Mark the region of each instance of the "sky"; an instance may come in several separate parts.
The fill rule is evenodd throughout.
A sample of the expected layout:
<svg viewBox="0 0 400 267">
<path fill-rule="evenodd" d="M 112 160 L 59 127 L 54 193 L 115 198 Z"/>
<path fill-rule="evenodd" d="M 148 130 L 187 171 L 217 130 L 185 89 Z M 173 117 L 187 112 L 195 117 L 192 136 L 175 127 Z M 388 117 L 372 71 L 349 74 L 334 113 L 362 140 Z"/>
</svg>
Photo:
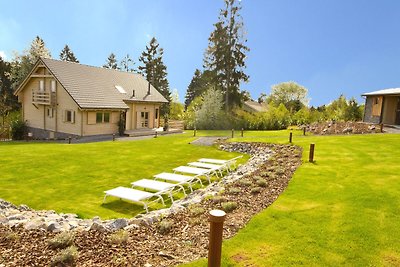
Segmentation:
<svg viewBox="0 0 400 267">
<path fill-rule="evenodd" d="M 270 94 L 272 85 L 292 80 L 307 88 L 310 105 L 317 106 L 329 103 L 343 94 L 348 98 L 353 97 L 362 103 L 361 93 L 400 86 L 400 0 L 241 0 L 243 18 L 249 50 L 247 55 L 245 72 L 250 76 L 250 81 L 241 85 L 241 89 L 249 91 L 255 100 L 262 93 Z M 63 1 L 45 0 L 38 1 L 0 0 L 0 56 L 12 61 L 14 51 L 21 52 L 28 48 L 33 39 L 38 35 L 44 40 L 54 59 L 59 57 L 60 52 L 67 43 L 81 63 L 96 66 L 102 66 L 111 52 L 115 53 L 120 60 L 128 53 L 135 61 L 137 67 L 139 56 L 152 37 L 156 37 L 164 51 L 164 58 L 171 90 L 177 89 L 182 102 L 196 68 L 202 69 L 204 52 L 208 44 L 208 38 L 218 18 L 219 11 L 224 5 L 223 0 L 129 0 L 67 0 Z"/>
</svg>

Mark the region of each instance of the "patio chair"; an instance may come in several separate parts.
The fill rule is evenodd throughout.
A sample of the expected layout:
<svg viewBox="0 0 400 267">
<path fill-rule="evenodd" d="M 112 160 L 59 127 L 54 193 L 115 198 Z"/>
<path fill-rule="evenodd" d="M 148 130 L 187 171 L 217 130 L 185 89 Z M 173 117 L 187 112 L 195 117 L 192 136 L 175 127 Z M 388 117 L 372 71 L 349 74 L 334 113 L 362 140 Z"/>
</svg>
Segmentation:
<svg viewBox="0 0 400 267">
<path fill-rule="evenodd" d="M 183 173 L 194 174 L 197 176 L 205 176 L 207 179 L 209 183 L 211 183 L 210 178 L 210 173 L 214 171 L 213 170 L 201 168 L 192 167 L 188 166 L 180 166 L 178 167 L 173 169 L 176 174 L 176 172 Z"/>
<path fill-rule="evenodd" d="M 167 173 L 163 172 L 165 173 L 161 173 L 154 176 L 155 180 L 162 180 L 167 181 L 174 182 L 178 183 L 175 185 L 180 186 L 184 185 L 182 184 L 187 184 L 193 193 L 192 184 L 197 182 L 198 181 L 202 186 L 202 182 L 201 179 L 197 176 L 192 176 L 184 175 L 173 173 Z"/>
<path fill-rule="evenodd" d="M 218 178 L 219 174 L 222 178 L 223 176 L 222 170 L 227 170 L 227 167 L 224 165 L 220 165 L 208 163 L 200 162 L 191 162 L 187 164 L 190 166 L 202 168 L 213 170 L 212 171 Z"/>
<path fill-rule="evenodd" d="M 231 171 L 236 168 L 236 163 L 237 159 L 241 158 L 244 156 L 239 156 L 228 160 L 224 160 L 208 158 L 202 158 L 197 161 L 201 162 L 214 164 L 218 164 L 225 165 L 228 169 L 230 171 Z M 233 169 L 232 167 L 233 165 Z"/>
<path fill-rule="evenodd" d="M 143 191 L 130 188 L 122 187 L 118 187 L 113 189 L 105 191 L 104 190 L 105 195 L 103 200 L 103 204 L 105 201 L 107 196 L 113 196 L 118 198 L 123 199 L 142 204 L 143 206 L 147 213 L 148 211 L 148 204 L 152 203 L 152 202 L 160 200 L 161 201 L 163 205 L 165 205 L 164 201 L 159 192 L 154 193 L 148 192 Z M 152 197 L 156 197 L 157 199 L 153 201 L 149 202 L 146 203 L 145 200 L 148 200 L 152 198 Z"/>
<path fill-rule="evenodd" d="M 183 186 L 179 184 L 175 184 L 164 182 L 154 180 L 146 179 L 142 179 L 131 183 L 132 187 L 140 187 L 146 190 L 148 190 L 157 191 L 160 195 L 164 193 L 164 194 L 168 194 L 171 200 L 173 203 L 173 199 L 172 195 L 174 188 L 178 188 L 177 187 L 183 191 L 185 195 L 187 195 Z"/>
</svg>

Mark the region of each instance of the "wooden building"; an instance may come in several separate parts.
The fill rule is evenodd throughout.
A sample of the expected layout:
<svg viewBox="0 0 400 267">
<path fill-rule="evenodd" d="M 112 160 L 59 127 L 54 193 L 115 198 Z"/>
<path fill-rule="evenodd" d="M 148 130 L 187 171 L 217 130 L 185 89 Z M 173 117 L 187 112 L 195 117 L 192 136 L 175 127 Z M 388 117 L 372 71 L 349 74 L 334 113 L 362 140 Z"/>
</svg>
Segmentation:
<svg viewBox="0 0 400 267">
<path fill-rule="evenodd" d="M 400 88 L 394 88 L 390 89 L 387 89 L 366 93 L 362 95 L 366 97 L 364 117 L 364 122 L 375 123 L 379 124 L 381 123 L 389 125 L 400 125 Z"/>
</svg>

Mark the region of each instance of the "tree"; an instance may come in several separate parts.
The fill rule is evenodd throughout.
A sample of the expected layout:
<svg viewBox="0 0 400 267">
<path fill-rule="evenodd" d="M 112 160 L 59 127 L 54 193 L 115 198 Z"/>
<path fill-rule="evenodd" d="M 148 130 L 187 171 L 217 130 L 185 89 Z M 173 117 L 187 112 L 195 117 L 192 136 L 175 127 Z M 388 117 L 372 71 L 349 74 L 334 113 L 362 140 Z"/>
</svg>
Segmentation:
<svg viewBox="0 0 400 267">
<path fill-rule="evenodd" d="M 46 48 L 45 43 L 38 35 L 32 42 L 30 46 L 29 50 L 25 50 L 21 55 L 16 54 L 11 64 L 11 79 L 13 88 L 17 88 L 20 84 L 30 72 L 33 66 L 40 57 L 45 58 L 51 58 L 50 51 Z"/>
<path fill-rule="evenodd" d="M 184 107 L 182 103 L 179 102 L 179 97 L 177 89 L 172 90 L 170 107 L 169 117 L 170 119 L 181 120 L 183 116 Z"/>
<path fill-rule="evenodd" d="M 295 82 L 291 81 L 289 82 L 285 82 L 271 86 L 271 94 L 267 98 L 267 102 L 273 104 L 276 106 L 283 103 L 290 112 L 292 114 L 300 110 L 303 106 L 307 106 L 309 101 L 307 97 L 308 90 L 305 87 L 298 84 Z"/>
<path fill-rule="evenodd" d="M 2 119 L 1 125 L 4 126 L 5 118 L 7 116 L 8 112 L 17 107 L 18 105 L 16 97 L 13 95 L 13 91 L 11 85 L 10 73 L 11 71 L 11 66 L 8 62 L 3 60 L 1 56 L 0 57 L 0 115 Z"/>
<path fill-rule="evenodd" d="M 265 93 L 261 93 L 257 100 L 259 104 L 266 102 L 267 96 Z"/>
<path fill-rule="evenodd" d="M 355 98 L 353 96 L 349 101 L 344 113 L 344 120 L 347 121 L 358 121 L 362 120 L 363 111 L 358 104 Z"/>
<path fill-rule="evenodd" d="M 138 67 L 139 72 L 146 78 L 146 80 L 152 84 L 168 101 L 168 103 L 162 105 L 160 109 L 160 114 L 165 117 L 167 117 L 169 113 L 169 104 L 171 101 L 171 95 L 169 87 L 169 83 L 167 79 L 167 69 L 163 61 L 163 57 L 164 49 L 160 48 L 156 38 L 153 37 L 150 42 L 145 51 L 143 51 L 139 59 L 139 60 L 143 65 Z"/>
<path fill-rule="evenodd" d="M 223 105 L 223 95 L 221 91 L 214 88 L 210 88 L 202 95 L 203 101 L 200 109 L 196 113 L 196 127 L 199 129 L 220 129 L 225 127 L 223 125 L 225 121 L 224 118 L 224 112 L 222 111 Z"/>
<path fill-rule="evenodd" d="M 248 82 L 249 76 L 243 72 L 246 67 L 245 61 L 246 53 L 250 49 L 244 44 L 248 41 L 244 37 L 243 20 L 239 12 L 241 10 L 240 1 L 232 0 L 225 0 L 225 8 L 220 10 L 219 21 L 214 24 L 214 29 L 209 38 L 209 44 L 205 54 L 204 64 L 207 69 L 216 72 L 218 83 L 224 94 L 226 112 L 235 105 L 241 105 L 240 82 Z"/>
<path fill-rule="evenodd" d="M 218 88 L 217 84 L 216 83 L 216 77 L 215 73 L 208 70 L 206 70 L 202 72 L 200 70 L 196 69 L 193 77 L 187 89 L 187 91 L 185 97 L 185 110 L 195 98 L 202 95 L 207 89 L 211 87 Z"/>
<path fill-rule="evenodd" d="M 136 70 L 134 68 L 135 63 L 134 62 L 130 57 L 128 53 L 120 62 L 119 69 L 128 72 L 136 72 Z"/>
<path fill-rule="evenodd" d="M 107 59 L 106 64 L 103 65 L 103 68 L 114 69 L 119 70 L 118 64 L 117 62 L 116 55 L 113 53 L 111 53 Z"/>
<path fill-rule="evenodd" d="M 71 49 L 70 49 L 68 45 L 65 45 L 65 46 L 62 51 L 61 51 L 59 56 L 61 60 L 66 61 L 72 62 L 79 63 L 79 61 L 75 56 Z"/>
</svg>

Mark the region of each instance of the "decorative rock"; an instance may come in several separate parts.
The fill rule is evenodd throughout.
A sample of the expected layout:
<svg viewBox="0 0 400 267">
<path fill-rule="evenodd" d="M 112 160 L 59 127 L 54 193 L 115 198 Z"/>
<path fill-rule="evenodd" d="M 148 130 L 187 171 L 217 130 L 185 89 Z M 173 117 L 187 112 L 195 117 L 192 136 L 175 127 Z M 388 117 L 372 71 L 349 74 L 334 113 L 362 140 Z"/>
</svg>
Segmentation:
<svg viewBox="0 0 400 267">
<path fill-rule="evenodd" d="M 47 224 L 47 231 L 54 232 L 58 232 L 61 227 L 59 223 L 55 222 L 51 222 Z"/>
<path fill-rule="evenodd" d="M 102 232 L 106 232 L 107 230 L 102 224 L 97 222 L 92 222 L 94 223 L 90 226 L 90 230 L 93 230 Z"/>
<path fill-rule="evenodd" d="M 128 221 L 126 219 L 122 218 L 121 219 L 117 219 L 108 224 L 107 224 L 106 228 L 112 231 L 113 231 L 126 227 L 128 225 Z"/>
<path fill-rule="evenodd" d="M 348 127 L 344 129 L 343 128 L 342 133 L 350 133 L 354 130 L 353 129 L 352 127 Z"/>
</svg>

